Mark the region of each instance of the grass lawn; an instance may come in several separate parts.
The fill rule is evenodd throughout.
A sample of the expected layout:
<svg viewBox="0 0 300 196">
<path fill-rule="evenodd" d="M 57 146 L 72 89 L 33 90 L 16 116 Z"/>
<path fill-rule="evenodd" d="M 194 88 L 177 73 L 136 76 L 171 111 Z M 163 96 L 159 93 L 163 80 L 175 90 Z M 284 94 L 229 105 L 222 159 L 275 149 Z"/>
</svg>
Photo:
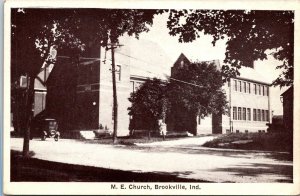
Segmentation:
<svg viewBox="0 0 300 196">
<path fill-rule="evenodd" d="M 117 144 L 128 145 L 135 145 L 135 143 L 150 143 L 155 142 L 164 141 L 162 137 L 151 137 L 150 139 L 146 136 L 137 136 L 133 137 L 126 136 L 122 137 L 118 137 L 117 142 Z M 113 142 L 112 138 L 110 137 L 108 138 L 102 138 L 91 140 L 85 140 L 85 142 L 91 143 L 108 144 L 112 144 Z M 184 138 L 187 138 L 187 136 L 175 136 L 171 137 L 167 137 L 166 136 L 165 141 L 176 140 Z"/>
<path fill-rule="evenodd" d="M 277 151 L 288 152 L 292 152 L 293 148 L 293 138 L 292 134 L 284 133 L 230 133 L 232 134 L 227 134 L 221 135 L 213 140 L 205 143 L 203 146 L 207 147 L 220 148 L 241 149 L 252 150 Z"/>
</svg>

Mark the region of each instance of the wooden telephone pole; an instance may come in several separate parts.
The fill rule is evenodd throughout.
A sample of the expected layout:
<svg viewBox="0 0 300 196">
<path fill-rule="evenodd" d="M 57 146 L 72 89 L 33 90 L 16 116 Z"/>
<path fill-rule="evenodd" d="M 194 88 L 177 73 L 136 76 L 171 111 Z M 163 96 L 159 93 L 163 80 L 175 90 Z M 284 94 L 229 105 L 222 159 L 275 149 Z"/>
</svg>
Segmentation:
<svg viewBox="0 0 300 196">
<path fill-rule="evenodd" d="M 113 128 L 113 142 L 114 144 L 117 143 L 117 137 L 118 119 L 118 105 L 117 98 L 116 81 L 116 75 L 115 56 L 115 48 L 122 46 L 123 45 L 116 45 L 115 43 L 111 43 L 110 46 L 110 48 L 105 49 L 107 50 L 111 50 L 112 66 L 112 77 L 113 95 L 113 119 L 114 123 Z"/>
</svg>

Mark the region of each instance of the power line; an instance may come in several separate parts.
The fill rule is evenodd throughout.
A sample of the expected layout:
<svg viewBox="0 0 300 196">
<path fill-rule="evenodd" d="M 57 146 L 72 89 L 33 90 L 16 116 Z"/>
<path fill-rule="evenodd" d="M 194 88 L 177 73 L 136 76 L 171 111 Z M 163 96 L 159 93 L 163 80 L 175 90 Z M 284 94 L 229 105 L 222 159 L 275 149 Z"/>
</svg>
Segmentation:
<svg viewBox="0 0 300 196">
<path fill-rule="evenodd" d="M 203 88 L 205 87 L 192 83 L 177 79 L 170 77 L 169 78 L 169 79 L 179 82 L 190 85 L 202 88 Z M 143 70 L 144 71 L 148 73 L 150 73 L 154 75 L 157 75 L 157 73 L 152 72 L 148 70 L 144 69 L 141 68 L 136 66 L 137 65 L 130 65 L 122 63 L 122 65 L 125 65 L 131 67 L 135 67 L 135 69 Z M 95 60 L 99 60 L 99 61 L 103 60 L 101 61 L 107 60 L 112 61 L 108 59 L 94 58 L 80 57 L 80 59 Z M 122 54 L 123 55 L 124 55 L 130 58 L 134 58 L 134 59 L 142 61 L 142 60 L 139 59 L 128 55 Z M 64 58 L 70 58 L 72 57 L 64 56 L 59 56 L 57 57 Z M 122 53 L 117 52 L 120 54 Z"/>
<path fill-rule="evenodd" d="M 132 58 L 139 61 L 143 62 L 149 65 L 149 63 L 141 59 L 134 57 L 131 56 L 120 52 L 115 52 L 117 53 L 127 57 Z"/>
</svg>

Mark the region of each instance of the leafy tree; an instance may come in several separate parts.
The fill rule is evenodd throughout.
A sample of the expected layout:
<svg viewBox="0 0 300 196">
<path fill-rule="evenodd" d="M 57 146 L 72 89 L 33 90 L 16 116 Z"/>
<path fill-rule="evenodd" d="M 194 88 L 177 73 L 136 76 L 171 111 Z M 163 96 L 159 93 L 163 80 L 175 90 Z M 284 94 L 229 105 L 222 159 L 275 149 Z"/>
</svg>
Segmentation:
<svg viewBox="0 0 300 196">
<path fill-rule="evenodd" d="M 176 68 L 179 69 L 173 74 L 168 87 L 167 97 L 171 106 L 169 113 L 173 117 L 173 121 L 175 124 L 173 129 L 179 131 L 184 130 L 188 130 L 191 132 L 195 131 L 196 117 L 198 115 L 202 118 L 210 114 L 226 114 L 227 105 L 226 96 L 222 89 L 223 84 L 221 72 L 219 71 L 214 63 L 200 62 L 196 62 L 194 63 L 186 63 L 184 66 Z"/>
<path fill-rule="evenodd" d="M 97 46 L 103 46 L 112 51 L 112 67 L 114 110 L 115 119 L 114 126 L 114 142 L 116 142 L 117 134 L 117 101 L 115 75 L 114 50 L 118 42 L 119 37 L 126 33 L 129 35 L 134 35 L 138 38 L 139 33 L 147 31 L 153 20 L 153 15 L 159 12 L 155 10 L 131 10 L 95 9 L 11 9 L 12 32 L 11 55 L 12 84 L 18 79 L 20 75 L 26 74 L 29 79 L 25 101 L 26 105 L 25 112 L 26 130 L 24 136 L 23 156 L 28 156 L 29 150 L 30 125 L 32 117 L 31 109 L 34 96 L 34 81 L 42 66 L 55 63 L 55 58 L 51 58 L 51 49 L 55 47 L 59 55 L 66 54 L 74 59 L 80 55 L 86 48 L 92 45 Z"/>
<path fill-rule="evenodd" d="M 214 36 L 212 43 L 214 46 L 217 40 L 223 39 L 227 39 L 226 57 L 224 61 L 225 65 L 221 68 L 226 77 L 233 77 L 237 74 L 239 75 L 238 69 L 242 66 L 253 66 L 253 61 L 258 59 L 263 60 L 267 58 L 266 50 L 271 50 L 274 58 L 282 61 L 282 65 L 278 66 L 277 69 L 283 69 L 282 73 L 273 83 L 274 85 L 287 86 L 292 84 L 294 79 L 293 74 L 294 66 L 293 62 L 294 54 L 293 46 L 294 46 L 294 11 L 261 11 L 253 10 L 249 11 L 243 10 L 171 10 L 169 15 L 168 26 L 171 35 L 179 35 L 179 42 L 191 42 L 200 37 L 200 32 Z"/>
<path fill-rule="evenodd" d="M 157 130 L 157 120 L 159 119 L 165 118 L 167 123 L 174 123 L 173 131 L 190 130 L 190 131 L 194 130 L 192 121 L 196 121 L 197 114 L 203 118 L 210 114 L 225 114 L 227 106 L 226 96 L 221 88 L 223 85 L 222 77 L 221 73 L 213 63 L 201 62 L 197 62 L 195 63 L 190 63 L 178 68 L 176 72 L 175 71 L 168 83 L 162 81 L 158 79 L 148 80 L 135 92 L 131 94 L 129 101 L 133 104 L 129 109 L 129 115 L 133 116 L 132 121 L 135 129 L 140 129 Z"/>
<path fill-rule="evenodd" d="M 148 129 L 150 135 L 150 130 L 158 130 L 158 123 L 157 125 L 159 119 L 165 118 L 165 113 L 168 106 L 168 103 L 166 98 L 167 88 L 166 82 L 164 82 L 159 79 L 154 78 L 153 80 L 149 79 L 142 85 L 141 85 L 139 89 L 131 94 L 129 100 L 132 104 L 132 106 L 128 108 L 129 112 L 129 115 L 133 117 L 130 123 L 130 129 Z"/>
<path fill-rule="evenodd" d="M 155 10 L 133 10 L 127 9 L 129 10 L 107 10 L 107 15 L 104 22 L 105 26 L 103 28 L 107 33 L 107 39 L 104 40 L 110 40 L 110 44 L 104 43 L 107 47 L 109 45 L 111 50 L 112 62 L 112 71 L 113 93 L 113 109 L 114 121 L 113 138 L 113 142 L 116 143 L 117 141 L 117 136 L 118 114 L 118 110 L 117 95 L 116 88 L 115 63 L 114 50 L 117 46 L 118 40 L 122 35 L 126 33 L 129 35 L 135 35 L 138 39 L 138 35 L 142 32 L 148 31 L 151 24 L 152 26 L 154 14 L 159 12 Z"/>
<path fill-rule="evenodd" d="M 54 46 L 58 50 L 66 47 L 74 51 L 80 52 L 84 46 L 79 39 L 72 34 L 69 27 L 73 27 L 68 23 L 68 18 L 72 17 L 72 11 L 49 9 L 11 9 L 11 21 L 12 25 L 11 30 L 11 78 L 12 78 L 11 82 L 14 83 L 23 74 L 27 75 L 28 81 L 26 92 L 24 113 L 25 117 L 24 120 L 26 125 L 24 135 L 23 156 L 29 156 L 29 150 L 30 125 L 32 117 L 32 107 L 34 96 L 34 82 L 37 75 L 43 65 L 47 66 L 50 64 L 55 62 L 55 58 L 52 58 L 51 51 Z"/>
</svg>

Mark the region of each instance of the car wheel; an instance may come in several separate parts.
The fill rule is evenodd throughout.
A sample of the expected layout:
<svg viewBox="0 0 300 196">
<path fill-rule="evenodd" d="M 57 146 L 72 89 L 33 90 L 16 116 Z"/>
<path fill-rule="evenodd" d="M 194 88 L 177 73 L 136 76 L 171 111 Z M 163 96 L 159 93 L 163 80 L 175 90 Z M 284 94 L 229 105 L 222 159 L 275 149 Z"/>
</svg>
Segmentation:
<svg viewBox="0 0 300 196">
<path fill-rule="evenodd" d="M 42 141 L 45 141 L 46 139 L 46 135 L 43 134 L 41 138 Z"/>
<path fill-rule="evenodd" d="M 57 134 L 54 138 L 55 141 L 58 141 L 59 137 Z"/>
</svg>

